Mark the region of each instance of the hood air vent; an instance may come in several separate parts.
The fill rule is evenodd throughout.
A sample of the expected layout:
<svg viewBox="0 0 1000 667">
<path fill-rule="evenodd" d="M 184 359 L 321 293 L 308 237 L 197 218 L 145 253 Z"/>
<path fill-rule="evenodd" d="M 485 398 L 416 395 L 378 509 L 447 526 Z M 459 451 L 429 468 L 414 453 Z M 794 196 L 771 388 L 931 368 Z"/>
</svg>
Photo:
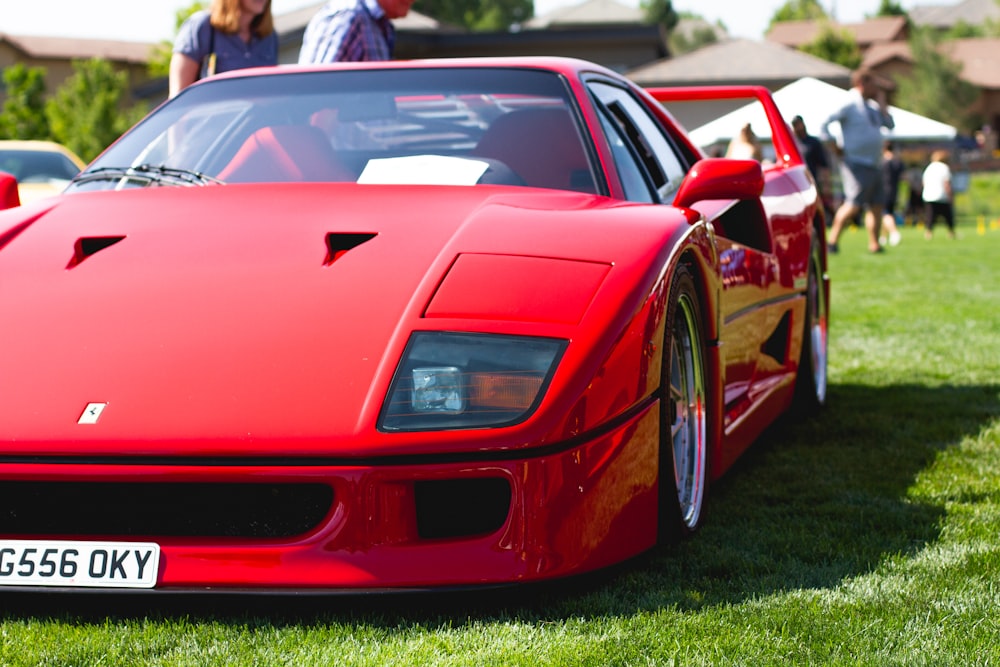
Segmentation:
<svg viewBox="0 0 1000 667">
<path fill-rule="evenodd" d="M 376 233 L 330 233 L 326 235 L 327 255 L 323 265 L 329 266 L 338 260 L 349 251 L 375 237 Z"/>
<path fill-rule="evenodd" d="M 78 239 L 74 246 L 74 254 L 67 267 L 72 268 L 78 265 L 86 259 L 95 254 L 117 243 L 125 238 L 125 236 L 110 236 L 108 237 L 83 237 Z"/>
</svg>

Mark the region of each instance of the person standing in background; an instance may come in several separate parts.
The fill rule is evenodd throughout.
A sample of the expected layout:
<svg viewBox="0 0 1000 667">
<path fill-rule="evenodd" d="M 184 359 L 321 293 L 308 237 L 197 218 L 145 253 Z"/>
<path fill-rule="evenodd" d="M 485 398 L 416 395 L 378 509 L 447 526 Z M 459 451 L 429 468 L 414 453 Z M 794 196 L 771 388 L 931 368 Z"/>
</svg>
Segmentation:
<svg viewBox="0 0 1000 667">
<path fill-rule="evenodd" d="M 843 227 L 866 208 L 865 225 L 868 236 L 868 251 L 874 253 L 883 252 L 878 240 L 884 200 L 882 177 L 880 169 L 883 139 L 881 127 L 894 128 L 894 122 L 889 113 L 884 91 L 880 90 L 872 72 L 858 69 L 852 76 L 852 88 L 845 104 L 831 113 L 821 126 L 819 135 L 841 159 L 841 176 L 845 200 L 836 211 L 828 239 L 828 251 L 835 254 L 838 250 L 838 240 Z M 843 139 L 842 148 L 834 141 L 829 128 L 833 122 L 839 122 Z"/>
<path fill-rule="evenodd" d="M 909 187 L 909 196 L 907 200 L 904 216 L 909 219 L 909 224 L 916 227 L 922 224 L 924 213 L 924 204 L 922 194 L 922 169 L 915 166 L 907 170 L 905 174 L 906 180 Z"/>
<path fill-rule="evenodd" d="M 833 197 L 831 189 L 830 170 L 830 165 L 824 145 L 818 138 L 808 133 L 803 118 L 797 114 L 790 123 L 800 152 L 816 184 L 818 195 L 829 221 L 833 206 Z"/>
<path fill-rule="evenodd" d="M 750 159 L 761 161 L 762 157 L 762 151 L 760 146 L 760 142 L 753 131 L 750 123 L 747 123 L 739 129 L 737 136 L 732 139 L 727 148 L 725 158 L 746 159 Z"/>
<path fill-rule="evenodd" d="M 894 144 L 890 141 L 884 141 L 882 171 L 885 200 L 880 239 L 880 244 L 884 245 L 886 240 L 890 246 L 897 246 L 902 239 L 896 221 L 896 206 L 898 197 L 899 187 L 904 170 L 904 164 L 895 151 Z"/>
<path fill-rule="evenodd" d="M 299 57 L 299 64 L 315 64 L 345 61 L 383 61 L 392 59 L 395 45 L 395 30 L 390 20 L 406 17 L 415 0 L 329 0 L 310 20 L 305 30 Z"/>
<path fill-rule="evenodd" d="M 948 234 L 951 239 L 955 239 L 952 179 L 952 175 L 949 165 L 949 154 L 947 150 L 940 149 L 932 153 L 930 162 L 923 172 L 923 199 L 925 203 L 925 239 L 932 239 L 932 229 L 938 216 L 943 217 L 948 228 Z"/>
<path fill-rule="evenodd" d="M 174 42 L 169 74 L 169 96 L 173 97 L 203 76 L 249 67 L 277 65 L 278 59 L 278 37 L 274 30 L 270 0 L 212 0 L 210 9 L 195 12 L 182 24 Z"/>
</svg>

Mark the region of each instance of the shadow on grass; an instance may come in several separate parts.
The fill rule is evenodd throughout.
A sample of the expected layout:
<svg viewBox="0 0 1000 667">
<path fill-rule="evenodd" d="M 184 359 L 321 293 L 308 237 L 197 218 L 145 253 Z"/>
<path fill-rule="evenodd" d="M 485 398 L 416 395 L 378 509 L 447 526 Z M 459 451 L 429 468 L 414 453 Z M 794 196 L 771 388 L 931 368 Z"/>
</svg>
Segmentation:
<svg viewBox="0 0 1000 667">
<path fill-rule="evenodd" d="M 847 578 L 870 573 L 889 557 L 912 554 L 937 539 L 943 515 L 942 506 L 924 504 L 908 496 L 919 474 L 931 465 L 939 451 L 978 434 L 1000 415 L 1000 385 L 927 387 L 922 385 L 832 385 L 828 408 L 814 421 L 787 419 L 772 427 L 711 490 L 706 524 L 699 534 L 678 544 L 661 547 L 609 571 L 552 584 L 489 591 L 353 596 L 77 595 L 4 593 L 2 621 L 29 617 L 76 623 L 97 623 L 134 618 L 212 622 L 250 627 L 352 623 L 389 627 L 444 625 L 448 627 L 516 618 L 525 621 L 628 615 L 667 608 L 690 611 L 795 589 L 832 587 Z"/>
</svg>

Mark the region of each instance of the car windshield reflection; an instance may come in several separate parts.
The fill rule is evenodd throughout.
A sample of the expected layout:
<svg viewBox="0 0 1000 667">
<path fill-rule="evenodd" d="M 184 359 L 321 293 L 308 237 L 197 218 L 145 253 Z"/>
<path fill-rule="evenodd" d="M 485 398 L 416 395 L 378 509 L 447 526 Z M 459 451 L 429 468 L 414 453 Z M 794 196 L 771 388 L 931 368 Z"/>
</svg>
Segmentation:
<svg viewBox="0 0 1000 667">
<path fill-rule="evenodd" d="M 551 73 L 524 69 L 433 69 L 392 71 L 345 70 L 227 78 L 191 87 L 152 114 L 107 151 L 70 185 L 70 191 L 176 185 L 302 182 L 344 182 L 446 185 L 504 184 L 596 192 L 589 150 L 578 127 L 577 113 L 563 79 Z"/>
</svg>

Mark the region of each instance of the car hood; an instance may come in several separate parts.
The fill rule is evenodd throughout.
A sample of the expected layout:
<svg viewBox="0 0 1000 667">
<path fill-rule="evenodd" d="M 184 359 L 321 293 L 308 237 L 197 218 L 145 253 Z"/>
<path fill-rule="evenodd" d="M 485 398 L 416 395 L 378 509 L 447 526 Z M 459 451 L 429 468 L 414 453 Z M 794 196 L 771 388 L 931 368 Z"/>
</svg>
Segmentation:
<svg viewBox="0 0 1000 667">
<path fill-rule="evenodd" d="M 2 446 L 8 453 L 99 454 L 364 454 L 357 446 L 371 432 L 399 354 L 438 282 L 458 253 L 498 251 L 515 254 L 532 241 L 523 220 L 533 214 L 561 217 L 612 205 L 601 197 L 508 188 L 430 188 L 341 184 L 291 184 L 149 189 L 71 194 L 0 216 L 0 311 L 6 322 L 0 327 L 3 418 Z M 557 242 L 536 240 L 538 256 L 558 256 Z M 90 420 L 83 414 L 95 404 L 101 413 Z"/>
</svg>

